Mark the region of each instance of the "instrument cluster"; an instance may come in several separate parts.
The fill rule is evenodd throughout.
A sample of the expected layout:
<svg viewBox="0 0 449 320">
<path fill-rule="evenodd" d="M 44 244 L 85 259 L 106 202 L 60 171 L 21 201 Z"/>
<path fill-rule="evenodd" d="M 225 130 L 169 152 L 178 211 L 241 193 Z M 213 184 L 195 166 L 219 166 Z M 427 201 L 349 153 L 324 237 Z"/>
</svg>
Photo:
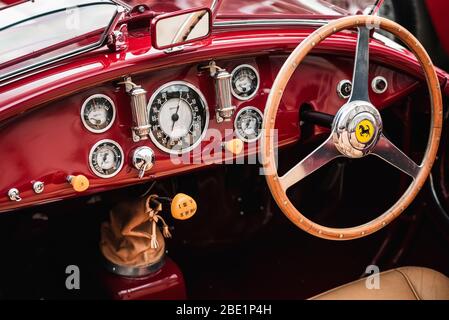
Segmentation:
<svg viewBox="0 0 449 320">
<path fill-rule="evenodd" d="M 150 138 L 155 147 L 168 154 L 182 154 L 190 152 L 200 144 L 208 129 L 211 111 L 205 96 L 195 85 L 183 80 L 174 80 L 166 83 L 156 89 L 148 100 L 146 89 L 131 82 L 134 87 L 126 89 L 131 99 L 130 106 L 132 110 L 133 122 L 132 129 L 138 132 L 147 132 L 136 139 L 134 134 L 133 141 L 138 141 Z M 255 142 L 260 138 L 263 118 L 263 114 L 258 107 L 244 104 L 257 94 L 260 84 L 260 77 L 256 67 L 249 64 L 242 64 L 235 66 L 230 75 L 226 70 L 221 70 L 220 78 L 225 73 L 229 74 L 229 92 L 222 92 L 224 86 L 216 87 L 216 93 L 222 100 L 228 93 L 229 99 L 233 97 L 243 105 L 233 114 L 233 125 L 236 137 L 246 143 Z M 80 116 L 84 128 L 93 134 L 105 133 L 113 126 L 116 118 L 117 108 L 112 98 L 104 94 L 97 93 L 88 97 L 83 103 L 80 110 Z M 122 146 L 117 142 L 111 139 L 101 139 L 91 147 L 88 157 L 89 169 L 98 177 L 107 179 L 115 176 L 122 170 L 125 160 L 125 156 Z M 149 160 L 135 152 L 132 159 L 140 159 L 139 165 L 134 164 L 135 169 L 139 170 L 140 179 L 152 166 L 155 160 L 153 151 Z M 136 90 L 141 93 L 139 97 L 135 94 Z M 139 152 L 143 151 L 138 147 Z"/>
</svg>

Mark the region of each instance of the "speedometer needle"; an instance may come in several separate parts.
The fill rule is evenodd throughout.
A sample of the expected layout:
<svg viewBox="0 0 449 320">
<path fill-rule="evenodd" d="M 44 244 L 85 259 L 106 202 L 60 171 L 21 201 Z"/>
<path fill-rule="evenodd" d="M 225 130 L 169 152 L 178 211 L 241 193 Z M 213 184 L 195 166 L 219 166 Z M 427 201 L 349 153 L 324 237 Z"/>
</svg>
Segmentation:
<svg viewBox="0 0 449 320">
<path fill-rule="evenodd" d="M 179 119 L 179 115 L 178 114 L 180 106 L 181 100 L 181 92 L 180 95 L 176 111 L 172 116 L 172 122 L 173 120 L 172 127 L 171 131 L 173 132 L 176 121 L 180 120 Z"/>
</svg>

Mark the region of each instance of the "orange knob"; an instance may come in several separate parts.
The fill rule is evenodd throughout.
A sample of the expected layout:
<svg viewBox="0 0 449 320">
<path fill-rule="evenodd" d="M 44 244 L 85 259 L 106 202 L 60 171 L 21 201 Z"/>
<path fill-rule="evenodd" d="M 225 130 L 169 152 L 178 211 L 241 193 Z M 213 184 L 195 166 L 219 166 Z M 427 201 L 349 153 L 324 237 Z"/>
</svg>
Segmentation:
<svg viewBox="0 0 449 320">
<path fill-rule="evenodd" d="M 183 193 L 178 193 L 173 199 L 171 205 L 171 215 L 176 219 L 181 220 L 185 220 L 189 219 L 196 213 L 197 209 L 197 204 L 193 198 Z"/>
<path fill-rule="evenodd" d="M 224 143 L 224 147 L 230 152 L 235 155 L 237 155 L 241 153 L 243 149 L 243 141 L 240 139 L 233 139 Z"/>
<path fill-rule="evenodd" d="M 77 192 L 82 192 L 88 189 L 89 187 L 89 181 L 87 177 L 83 175 L 79 175 L 75 176 L 68 176 L 67 181 L 72 185 L 73 189 Z"/>
</svg>

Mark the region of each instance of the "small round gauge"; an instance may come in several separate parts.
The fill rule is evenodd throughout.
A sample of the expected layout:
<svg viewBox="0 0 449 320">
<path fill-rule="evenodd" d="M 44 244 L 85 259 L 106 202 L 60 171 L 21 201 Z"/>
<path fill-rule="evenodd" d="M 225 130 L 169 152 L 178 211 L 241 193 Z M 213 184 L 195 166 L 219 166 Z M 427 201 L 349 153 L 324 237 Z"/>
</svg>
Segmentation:
<svg viewBox="0 0 449 320">
<path fill-rule="evenodd" d="M 119 173 L 123 165 L 123 160 L 124 158 L 123 151 L 119 144 L 112 140 L 106 139 L 98 142 L 93 146 L 90 152 L 89 157 L 89 163 L 92 170 L 96 175 L 102 178 L 109 178 L 114 176 Z"/>
<path fill-rule="evenodd" d="M 188 83 L 180 81 L 174 81 L 166 84 L 159 88 L 152 96 L 148 104 L 151 129 L 150 137 L 157 147 L 164 151 L 174 154 L 179 154 L 187 152 L 196 147 L 201 141 L 206 131 L 209 119 L 208 107 L 206 101 L 200 91 L 192 85 Z"/>
<path fill-rule="evenodd" d="M 242 100 L 247 100 L 251 98 L 256 94 L 259 87 L 259 76 L 257 70 L 253 66 L 246 64 L 237 66 L 232 72 L 231 85 L 232 83 L 231 89 L 232 93 L 237 99 Z"/>
<path fill-rule="evenodd" d="M 101 94 L 95 94 L 86 99 L 82 106 L 81 111 L 81 118 L 84 125 L 89 131 L 96 133 L 101 133 L 107 131 L 112 125 L 115 119 L 116 113 L 115 106 L 111 98 L 105 95 Z"/>
<path fill-rule="evenodd" d="M 238 112 L 234 122 L 235 130 L 237 137 L 246 142 L 252 142 L 257 140 L 260 138 L 262 126 L 263 119 L 263 115 L 261 111 L 254 107 L 245 107 Z"/>
</svg>

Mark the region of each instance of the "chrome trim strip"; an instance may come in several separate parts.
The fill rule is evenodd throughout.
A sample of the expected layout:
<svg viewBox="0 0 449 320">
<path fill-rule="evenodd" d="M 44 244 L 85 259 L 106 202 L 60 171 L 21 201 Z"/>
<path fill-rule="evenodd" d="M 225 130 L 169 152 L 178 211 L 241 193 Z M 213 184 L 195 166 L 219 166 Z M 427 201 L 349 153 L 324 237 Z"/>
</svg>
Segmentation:
<svg viewBox="0 0 449 320">
<path fill-rule="evenodd" d="M 328 24 L 328 20 L 300 19 L 255 19 L 253 20 L 241 20 L 219 21 L 214 21 L 213 26 L 216 27 L 234 27 L 255 26 L 274 26 L 291 25 L 314 26 L 322 26 Z"/>
</svg>

